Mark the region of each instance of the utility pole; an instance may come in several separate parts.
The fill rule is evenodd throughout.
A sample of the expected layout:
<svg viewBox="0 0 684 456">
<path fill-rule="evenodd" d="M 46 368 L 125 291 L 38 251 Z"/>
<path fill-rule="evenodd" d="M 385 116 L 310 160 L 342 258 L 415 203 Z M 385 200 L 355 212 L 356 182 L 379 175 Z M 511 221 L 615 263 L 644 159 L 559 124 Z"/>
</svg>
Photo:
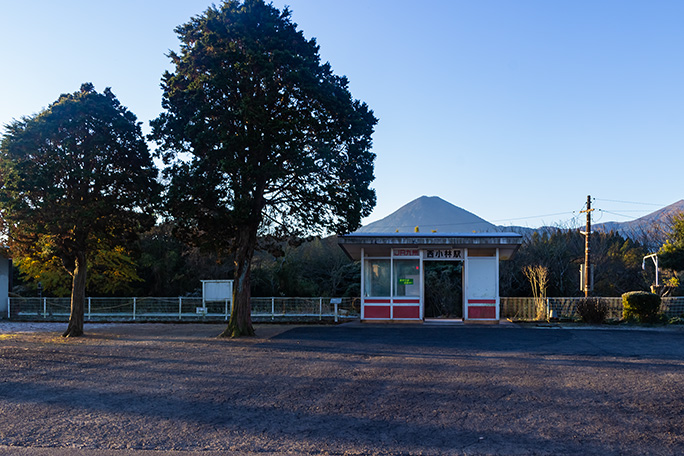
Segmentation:
<svg viewBox="0 0 684 456">
<path fill-rule="evenodd" d="M 594 209 L 591 208 L 591 196 L 587 195 L 587 209 L 580 212 L 582 213 L 586 213 L 586 231 L 581 233 L 585 235 L 585 250 L 584 275 L 584 289 L 585 297 L 588 297 L 590 292 L 591 266 L 590 244 L 591 226 L 591 213 Z"/>
</svg>

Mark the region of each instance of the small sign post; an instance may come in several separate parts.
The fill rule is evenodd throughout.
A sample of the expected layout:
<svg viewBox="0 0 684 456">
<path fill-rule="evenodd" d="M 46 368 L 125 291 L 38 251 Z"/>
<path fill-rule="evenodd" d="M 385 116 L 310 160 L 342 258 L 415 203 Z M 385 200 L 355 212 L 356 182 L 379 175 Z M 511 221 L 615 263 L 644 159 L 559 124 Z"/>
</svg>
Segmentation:
<svg viewBox="0 0 684 456">
<path fill-rule="evenodd" d="M 342 302 L 342 298 L 330 298 L 330 303 L 334 305 L 334 321 L 338 323 L 338 307 L 341 303 Z"/>
</svg>

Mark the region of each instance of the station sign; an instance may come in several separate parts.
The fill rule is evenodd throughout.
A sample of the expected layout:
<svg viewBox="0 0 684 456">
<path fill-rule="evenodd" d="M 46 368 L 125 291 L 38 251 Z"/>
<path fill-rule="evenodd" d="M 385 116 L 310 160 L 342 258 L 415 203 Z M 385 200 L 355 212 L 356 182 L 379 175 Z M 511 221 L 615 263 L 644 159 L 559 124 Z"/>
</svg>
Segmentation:
<svg viewBox="0 0 684 456">
<path fill-rule="evenodd" d="M 463 253 L 461 249 L 429 249 L 425 251 L 425 259 L 430 260 L 463 260 Z"/>
<path fill-rule="evenodd" d="M 418 257 L 420 254 L 420 250 L 418 249 L 394 249 L 393 252 L 394 257 Z"/>
</svg>

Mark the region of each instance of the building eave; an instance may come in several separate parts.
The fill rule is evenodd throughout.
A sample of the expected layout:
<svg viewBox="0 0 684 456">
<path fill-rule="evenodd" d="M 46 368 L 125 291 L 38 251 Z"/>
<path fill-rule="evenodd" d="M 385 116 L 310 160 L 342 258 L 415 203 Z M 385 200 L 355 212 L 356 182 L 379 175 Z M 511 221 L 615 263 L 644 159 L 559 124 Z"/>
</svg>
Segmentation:
<svg viewBox="0 0 684 456">
<path fill-rule="evenodd" d="M 477 249 L 488 248 L 500 248 L 500 259 L 508 259 L 516 252 L 522 243 L 523 236 L 517 233 L 498 232 L 496 233 L 356 233 L 338 236 L 338 243 L 351 259 L 357 260 L 361 258 L 361 248 L 365 251 L 367 256 L 389 256 L 392 248 L 399 247 L 410 247 L 419 249 L 442 248 L 460 249 L 467 248 Z"/>
</svg>

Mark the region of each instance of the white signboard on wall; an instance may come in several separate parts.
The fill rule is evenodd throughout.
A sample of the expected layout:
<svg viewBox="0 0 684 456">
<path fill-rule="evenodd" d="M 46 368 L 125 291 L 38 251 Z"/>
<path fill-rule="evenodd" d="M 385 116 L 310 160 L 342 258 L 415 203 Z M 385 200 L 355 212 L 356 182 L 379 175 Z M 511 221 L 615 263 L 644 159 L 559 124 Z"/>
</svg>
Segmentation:
<svg viewBox="0 0 684 456">
<path fill-rule="evenodd" d="M 468 281 L 467 285 L 468 293 L 468 299 L 491 299 L 495 300 L 497 297 L 497 283 L 498 279 L 497 262 L 497 258 L 469 258 L 468 263 Z"/>
<path fill-rule="evenodd" d="M 466 275 L 467 279 L 466 290 L 466 301 L 465 318 L 472 320 L 494 320 L 499 318 L 498 299 L 498 259 L 495 257 L 480 257 L 476 258 L 468 258 L 466 268 Z"/>
</svg>

